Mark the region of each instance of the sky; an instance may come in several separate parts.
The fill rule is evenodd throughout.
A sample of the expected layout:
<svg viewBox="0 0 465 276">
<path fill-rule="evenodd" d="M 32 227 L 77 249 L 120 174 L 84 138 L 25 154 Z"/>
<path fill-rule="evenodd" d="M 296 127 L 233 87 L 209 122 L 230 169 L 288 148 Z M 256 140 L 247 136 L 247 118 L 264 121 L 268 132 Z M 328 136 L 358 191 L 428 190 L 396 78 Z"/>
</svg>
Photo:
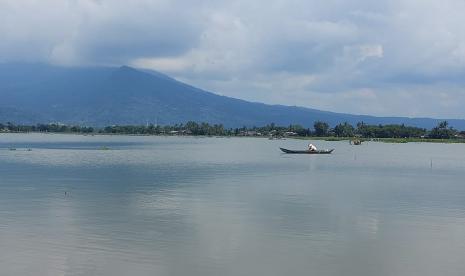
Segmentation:
<svg viewBox="0 0 465 276">
<path fill-rule="evenodd" d="M 170 0 L 0 0 L 0 62 L 40 62 L 63 66 L 116 66 L 125 65 L 159 71 L 203 89 L 227 96 L 272 104 L 296 105 L 332 111 L 359 114 L 451 118 L 465 118 L 465 59 L 465 1 L 461 0 L 325 0 L 240 0 L 236 1 L 214 0 L 181 1 Z"/>
</svg>

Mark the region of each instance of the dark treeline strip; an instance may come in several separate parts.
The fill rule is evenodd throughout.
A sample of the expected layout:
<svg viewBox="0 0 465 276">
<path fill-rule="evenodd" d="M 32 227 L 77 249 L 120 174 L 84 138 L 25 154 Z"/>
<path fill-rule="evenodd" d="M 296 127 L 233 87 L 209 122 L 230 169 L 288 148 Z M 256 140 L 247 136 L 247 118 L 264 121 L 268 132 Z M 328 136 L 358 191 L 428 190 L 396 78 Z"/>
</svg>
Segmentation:
<svg viewBox="0 0 465 276">
<path fill-rule="evenodd" d="M 465 131 L 460 132 L 449 126 L 447 121 L 440 122 L 437 126 L 430 130 L 416 127 L 401 125 L 368 125 L 362 122 L 358 123 L 355 127 L 346 122 L 338 124 L 332 129 L 327 123 L 320 121 L 314 123 L 313 129 L 303 127 L 299 125 L 278 126 L 273 123 L 262 127 L 225 128 L 220 124 L 199 123 L 191 121 L 184 124 L 180 124 L 160 126 L 161 125 L 117 125 L 98 128 L 74 125 L 52 124 L 22 125 L 16 125 L 12 123 L 0 124 L 0 132 L 44 132 L 67 133 L 80 133 L 87 134 L 91 133 L 110 134 L 156 135 L 194 135 L 217 136 L 269 136 L 278 137 L 291 136 L 348 137 L 375 138 L 423 138 L 442 139 L 465 138 Z"/>
<path fill-rule="evenodd" d="M 66 133 L 91 133 L 95 132 L 95 128 L 89 127 L 75 125 L 69 126 L 71 125 L 57 124 L 53 123 L 49 124 L 25 125 L 16 125 L 9 122 L 5 124 L 0 123 L 0 132 L 43 132 Z"/>
</svg>

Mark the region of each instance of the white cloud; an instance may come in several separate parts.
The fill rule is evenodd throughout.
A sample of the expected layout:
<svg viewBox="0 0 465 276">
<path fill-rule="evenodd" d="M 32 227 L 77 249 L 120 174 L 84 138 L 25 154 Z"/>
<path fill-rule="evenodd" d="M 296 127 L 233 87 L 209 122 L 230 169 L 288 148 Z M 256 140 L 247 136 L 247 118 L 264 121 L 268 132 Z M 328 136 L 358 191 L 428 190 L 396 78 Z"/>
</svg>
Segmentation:
<svg viewBox="0 0 465 276">
<path fill-rule="evenodd" d="M 465 10 L 465 2 L 458 0 L 435 1 L 431 0 L 395 0 L 391 1 L 339 0 L 322 2 L 314 0 L 230 1 L 135 0 L 130 2 L 122 0 L 0 0 L 0 61 L 38 61 L 69 65 L 101 64 L 110 65 L 126 64 L 163 71 L 190 83 L 225 95 L 270 103 L 294 104 L 337 111 L 390 115 L 452 115 L 465 118 L 465 113 L 452 101 L 464 98 L 465 68 L 465 20 L 461 12 Z M 374 94 L 369 97 L 363 97 L 367 90 Z"/>
<path fill-rule="evenodd" d="M 360 61 L 363 61 L 371 57 L 382 58 L 383 56 L 383 49 L 382 45 L 378 45 L 361 45 L 359 49 L 360 51 Z"/>
</svg>

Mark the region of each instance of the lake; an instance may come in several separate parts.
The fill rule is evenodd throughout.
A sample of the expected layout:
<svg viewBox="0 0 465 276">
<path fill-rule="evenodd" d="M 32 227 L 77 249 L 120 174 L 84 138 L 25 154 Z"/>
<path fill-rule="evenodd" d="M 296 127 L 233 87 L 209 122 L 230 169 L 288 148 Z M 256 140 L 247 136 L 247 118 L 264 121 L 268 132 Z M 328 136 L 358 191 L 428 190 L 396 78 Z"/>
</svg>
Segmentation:
<svg viewBox="0 0 465 276">
<path fill-rule="evenodd" d="M 332 155 L 284 155 L 278 148 L 303 149 L 308 142 L 290 139 L 162 137 L 60 135 L 56 134 L 0 134 L 0 275 L 252 275 L 464 275 L 465 265 L 465 144 L 437 144 L 421 143 L 395 144 L 368 142 L 360 146 L 351 146 L 347 141 L 337 142 L 313 141 L 320 148 L 336 148 Z"/>
</svg>

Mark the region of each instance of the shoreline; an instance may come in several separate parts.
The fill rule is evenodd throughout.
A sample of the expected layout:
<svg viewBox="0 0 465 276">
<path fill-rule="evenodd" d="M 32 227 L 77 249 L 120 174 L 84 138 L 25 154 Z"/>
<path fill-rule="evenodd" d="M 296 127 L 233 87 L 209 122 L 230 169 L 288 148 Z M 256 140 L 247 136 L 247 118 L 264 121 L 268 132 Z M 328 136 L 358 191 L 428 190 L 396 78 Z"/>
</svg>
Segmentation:
<svg viewBox="0 0 465 276">
<path fill-rule="evenodd" d="M 444 139 L 422 138 L 370 138 L 348 137 L 337 137 L 329 136 L 325 137 L 315 136 L 290 136 L 283 139 L 305 140 L 310 140 L 334 142 L 356 140 L 362 141 L 362 143 L 367 142 L 398 143 L 431 143 L 456 144 L 465 143 L 465 139 Z M 84 133 L 62 132 L 0 132 L 0 135 L 5 134 L 33 134 L 56 135 L 66 135 L 89 136 L 117 136 L 150 137 L 180 137 L 203 138 L 253 138 L 268 139 L 270 136 L 250 136 L 230 135 L 232 136 L 224 135 L 215 135 L 211 136 L 207 135 L 180 135 L 158 134 L 141 134 L 119 133 Z M 283 140 L 281 139 L 275 139 L 278 140 Z"/>
<path fill-rule="evenodd" d="M 313 140 L 336 141 L 341 141 L 360 140 L 362 143 L 367 142 L 372 142 L 393 143 L 442 143 L 446 144 L 455 143 L 465 143 L 465 139 L 444 139 L 422 138 L 375 138 L 341 137 L 294 137 L 294 139 L 307 140 Z"/>
</svg>

